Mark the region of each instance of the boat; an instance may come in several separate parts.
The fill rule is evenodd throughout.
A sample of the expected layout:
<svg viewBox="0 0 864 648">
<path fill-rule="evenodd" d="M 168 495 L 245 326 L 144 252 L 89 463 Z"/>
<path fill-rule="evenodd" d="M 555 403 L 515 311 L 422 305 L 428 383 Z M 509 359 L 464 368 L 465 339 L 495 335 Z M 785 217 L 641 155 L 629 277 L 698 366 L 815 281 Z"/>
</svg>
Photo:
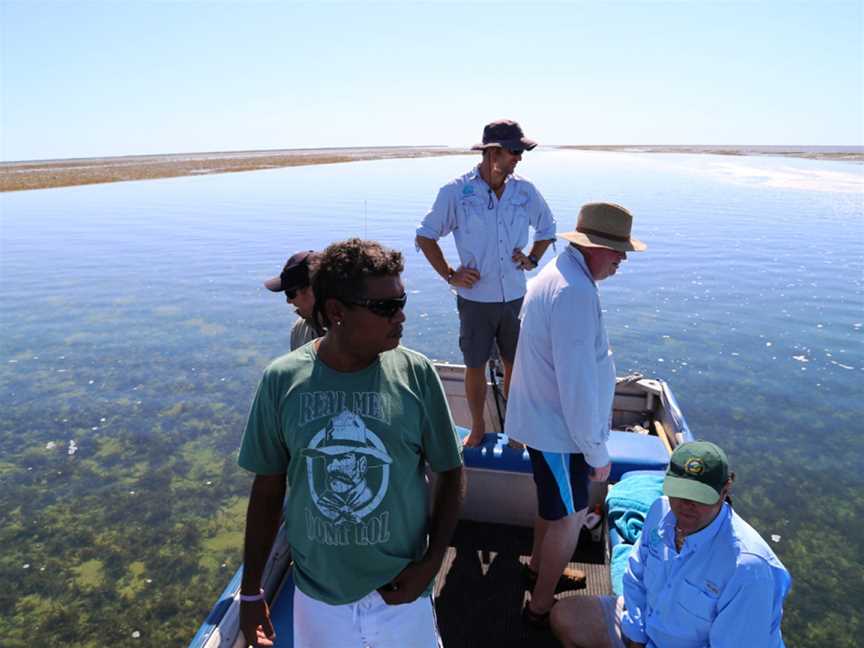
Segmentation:
<svg viewBox="0 0 864 648">
<path fill-rule="evenodd" d="M 552 635 L 523 625 L 519 613 L 530 592 L 520 575 L 530 557 L 536 497 L 527 450 L 503 433 L 506 403 L 499 385 L 501 371 L 493 360 L 490 368 L 484 416 L 488 432 L 480 447 L 464 449 L 468 488 L 456 531 L 435 581 L 433 593 L 441 638 L 446 648 L 462 648 L 559 645 Z M 613 462 L 609 484 L 632 471 L 663 471 L 675 446 L 694 439 L 668 383 L 636 374 L 617 378 L 608 448 Z M 602 514 L 607 484 L 592 483 L 589 508 L 600 513 L 602 521 L 593 529 L 583 529 L 570 566 L 586 573 L 585 589 L 559 593 L 564 596 L 611 594 L 610 562 L 611 544 L 616 541 Z M 276 633 L 276 647 L 293 647 L 292 619 L 294 586 L 290 552 L 281 530 L 274 544 L 262 582 Z M 243 638 L 239 630 L 239 592 L 243 566 L 232 577 L 190 643 L 188 648 L 244 648 Z M 464 366 L 436 363 L 456 425 L 466 428 L 471 422 L 464 391 Z"/>
</svg>

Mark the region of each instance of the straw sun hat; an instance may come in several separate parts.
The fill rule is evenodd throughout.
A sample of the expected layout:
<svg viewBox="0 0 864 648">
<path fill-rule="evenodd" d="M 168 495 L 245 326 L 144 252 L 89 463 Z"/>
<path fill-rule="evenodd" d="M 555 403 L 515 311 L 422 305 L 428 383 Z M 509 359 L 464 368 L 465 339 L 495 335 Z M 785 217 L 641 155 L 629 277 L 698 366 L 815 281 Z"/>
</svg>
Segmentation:
<svg viewBox="0 0 864 648">
<path fill-rule="evenodd" d="M 575 231 L 559 233 L 557 237 L 582 246 L 607 248 L 623 252 L 634 251 L 643 251 L 647 249 L 647 245 L 631 236 L 632 216 L 628 210 L 617 204 L 600 202 L 584 204 L 580 210 Z"/>
</svg>

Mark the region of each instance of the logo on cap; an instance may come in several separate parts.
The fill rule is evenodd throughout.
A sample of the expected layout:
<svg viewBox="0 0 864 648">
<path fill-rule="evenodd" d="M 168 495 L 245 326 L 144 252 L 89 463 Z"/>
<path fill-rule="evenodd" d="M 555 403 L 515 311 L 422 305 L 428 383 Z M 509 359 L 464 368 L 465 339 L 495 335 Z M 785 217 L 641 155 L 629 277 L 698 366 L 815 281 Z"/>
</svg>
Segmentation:
<svg viewBox="0 0 864 648">
<path fill-rule="evenodd" d="M 702 458 L 695 457 L 687 460 L 684 466 L 685 472 L 690 475 L 697 476 L 701 475 L 704 472 L 705 466 Z"/>
</svg>

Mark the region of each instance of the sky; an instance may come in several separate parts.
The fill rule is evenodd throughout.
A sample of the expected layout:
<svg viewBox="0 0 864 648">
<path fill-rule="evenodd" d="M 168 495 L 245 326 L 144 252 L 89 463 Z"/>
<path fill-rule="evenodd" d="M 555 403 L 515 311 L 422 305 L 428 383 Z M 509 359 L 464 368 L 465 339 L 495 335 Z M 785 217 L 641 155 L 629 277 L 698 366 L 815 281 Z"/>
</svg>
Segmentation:
<svg viewBox="0 0 864 648">
<path fill-rule="evenodd" d="M 528 136 L 544 144 L 669 144 L 864 145 L 864 1 L 849 2 L 599 2 L 431 2 L 423 3 L 115 0 L 111 2 L 0 0 L 0 161 L 192 152 L 395 145 L 470 145 L 479 140 L 484 123 L 503 117 L 519 120 Z"/>
</svg>

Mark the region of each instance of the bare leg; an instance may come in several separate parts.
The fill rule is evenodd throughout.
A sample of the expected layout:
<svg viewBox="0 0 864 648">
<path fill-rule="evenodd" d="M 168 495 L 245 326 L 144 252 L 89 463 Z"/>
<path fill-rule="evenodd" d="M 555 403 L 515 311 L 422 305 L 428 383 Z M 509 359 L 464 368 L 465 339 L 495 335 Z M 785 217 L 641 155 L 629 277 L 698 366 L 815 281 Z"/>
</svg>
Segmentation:
<svg viewBox="0 0 864 648">
<path fill-rule="evenodd" d="M 532 552 L 531 558 L 529 562 L 529 568 L 535 573 L 539 573 L 541 562 L 542 564 L 542 552 L 543 542 L 550 522 L 538 516 L 535 516 Z"/>
<path fill-rule="evenodd" d="M 548 611 L 555 602 L 554 595 L 557 583 L 564 571 L 576 547 L 580 529 L 583 524 L 587 509 L 583 509 L 559 520 L 547 521 L 547 529 L 543 540 L 541 552 L 542 558 L 536 584 L 532 593 L 530 607 L 534 612 L 541 613 Z"/>
<path fill-rule="evenodd" d="M 553 632 L 565 648 L 610 648 L 609 630 L 606 626 L 606 621 L 600 600 L 593 596 L 577 596 L 564 599 L 558 602 L 552 610 L 550 618 L 551 626 Z"/>
<path fill-rule="evenodd" d="M 503 391 L 505 399 L 509 397 L 509 388 L 512 375 L 513 367 L 513 363 L 507 361 L 502 358 L 501 361 L 504 367 Z"/>
<path fill-rule="evenodd" d="M 465 392 L 472 420 L 471 433 L 462 440 L 464 444 L 471 447 L 478 446 L 482 441 L 485 431 L 484 411 L 486 392 L 485 366 L 477 368 L 467 367 L 465 371 Z"/>
</svg>

